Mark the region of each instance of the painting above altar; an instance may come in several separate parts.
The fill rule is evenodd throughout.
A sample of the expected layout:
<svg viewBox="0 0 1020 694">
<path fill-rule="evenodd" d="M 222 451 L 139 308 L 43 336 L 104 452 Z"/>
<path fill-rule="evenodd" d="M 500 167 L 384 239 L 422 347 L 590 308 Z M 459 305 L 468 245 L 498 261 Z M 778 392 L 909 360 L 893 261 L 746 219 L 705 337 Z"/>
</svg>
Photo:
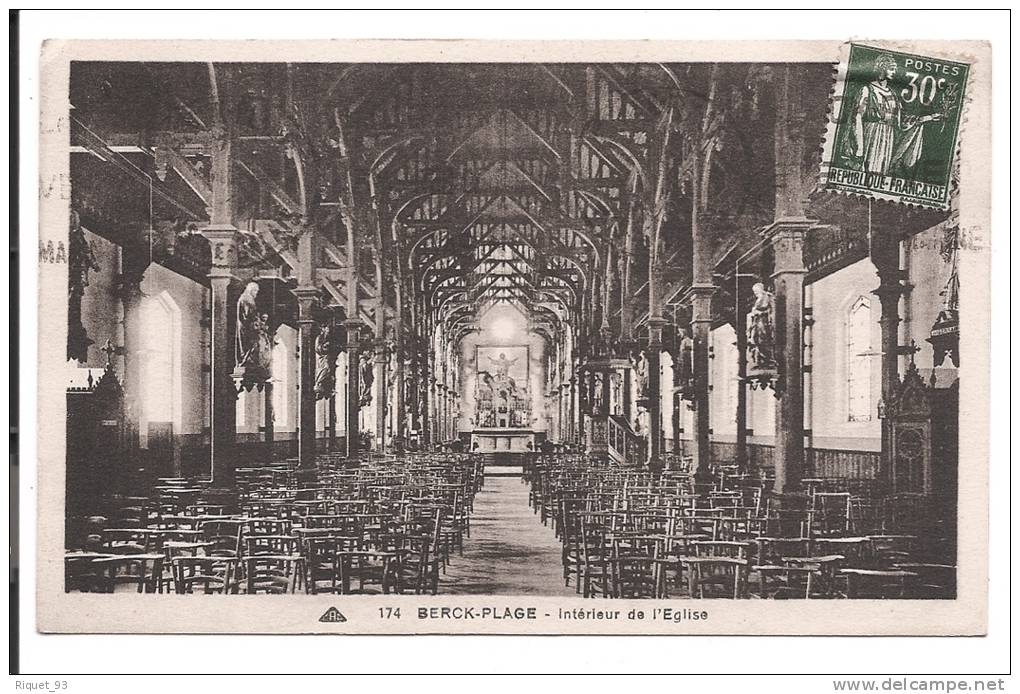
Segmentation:
<svg viewBox="0 0 1020 694">
<path fill-rule="evenodd" d="M 531 400 L 529 390 L 529 347 L 525 345 L 508 346 L 477 346 L 475 355 L 476 383 L 476 405 L 475 420 L 477 428 L 531 428 Z"/>
</svg>

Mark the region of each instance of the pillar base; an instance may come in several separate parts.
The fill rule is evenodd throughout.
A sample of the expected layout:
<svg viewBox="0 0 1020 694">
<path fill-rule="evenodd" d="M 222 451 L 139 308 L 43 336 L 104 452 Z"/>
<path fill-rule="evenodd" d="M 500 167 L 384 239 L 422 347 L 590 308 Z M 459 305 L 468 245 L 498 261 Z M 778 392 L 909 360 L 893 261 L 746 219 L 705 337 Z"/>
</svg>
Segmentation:
<svg viewBox="0 0 1020 694">
<path fill-rule="evenodd" d="M 775 523 L 777 527 L 770 527 L 768 531 L 774 537 L 809 537 L 809 528 L 804 524 L 808 521 L 806 512 L 810 506 L 810 498 L 806 493 L 798 492 L 779 493 L 771 492 L 769 496 L 769 513 L 772 518 L 769 523 Z"/>
</svg>

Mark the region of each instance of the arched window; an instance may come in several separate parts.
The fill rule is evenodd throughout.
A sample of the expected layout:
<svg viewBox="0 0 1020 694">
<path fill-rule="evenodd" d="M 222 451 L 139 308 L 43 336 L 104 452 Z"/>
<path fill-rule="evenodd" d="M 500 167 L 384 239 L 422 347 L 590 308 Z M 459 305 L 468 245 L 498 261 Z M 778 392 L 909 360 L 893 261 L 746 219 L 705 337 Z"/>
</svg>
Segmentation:
<svg viewBox="0 0 1020 694">
<path fill-rule="evenodd" d="M 294 332 L 291 328 L 282 325 L 277 329 L 272 357 L 273 371 L 273 415 L 275 426 L 285 430 L 290 424 L 291 373 L 291 356 L 285 334 L 287 331 Z"/>
<path fill-rule="evenodd" d="M 181 411 L 180 339 L 180 311 L 168 292 L 164 291 L 157 295 L 144 298 L 140 308 L 142 347 L 140 374 L 141 378 L 142 406 L 141 417 L 145 423 L 153 422 L 171 423 L 179 426 Z M 145 432 L 147 427 L 143 426 L 140 431 Z"/>
<path fill-rule="evenodd" d="M 868 298 L 860 296 L 851 303 L 846 316 L 846 370 L 845 374 L 846 384 L 848 421 L 872 421 L 872 396 L 871 392 L 872 376 L 872 331 L 871 304 Z"/>
</svg>

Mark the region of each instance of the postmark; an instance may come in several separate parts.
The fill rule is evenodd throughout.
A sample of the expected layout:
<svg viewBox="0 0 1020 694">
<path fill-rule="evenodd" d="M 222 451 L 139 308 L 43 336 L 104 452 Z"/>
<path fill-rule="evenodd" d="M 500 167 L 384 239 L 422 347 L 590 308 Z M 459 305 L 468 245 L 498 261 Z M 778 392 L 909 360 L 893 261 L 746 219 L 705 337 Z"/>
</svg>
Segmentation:
<svg viewBox="0 0 1020 694">
<path fill-rule="evenodd" d="M 821 185 L 826 190 L 942 210 L 948 209 L 952 183 L 952 168 L 955 160 L 970 65 L 963 63 L 929 56 L 852 43 L 839 66 L 822 162 Z"/>
</svg>

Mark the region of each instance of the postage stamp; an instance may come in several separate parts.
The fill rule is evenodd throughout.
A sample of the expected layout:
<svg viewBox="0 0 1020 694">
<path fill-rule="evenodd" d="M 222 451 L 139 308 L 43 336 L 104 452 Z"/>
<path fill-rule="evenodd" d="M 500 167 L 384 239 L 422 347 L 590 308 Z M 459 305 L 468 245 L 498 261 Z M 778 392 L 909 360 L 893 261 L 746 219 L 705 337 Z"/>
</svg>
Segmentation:
<svg viewBox="0 0 1020 694">
<path fill-rule="evenodd" d="M 833 121 L 828 129 L 823 159 L 822 182 L 824 189 L 942 210 L 948 209 L 952 171 L 957 145 L 969 69 L 965 63 L 851 43 L 847 58 L 839 66 L 832 107 Z"/>
</svg>

